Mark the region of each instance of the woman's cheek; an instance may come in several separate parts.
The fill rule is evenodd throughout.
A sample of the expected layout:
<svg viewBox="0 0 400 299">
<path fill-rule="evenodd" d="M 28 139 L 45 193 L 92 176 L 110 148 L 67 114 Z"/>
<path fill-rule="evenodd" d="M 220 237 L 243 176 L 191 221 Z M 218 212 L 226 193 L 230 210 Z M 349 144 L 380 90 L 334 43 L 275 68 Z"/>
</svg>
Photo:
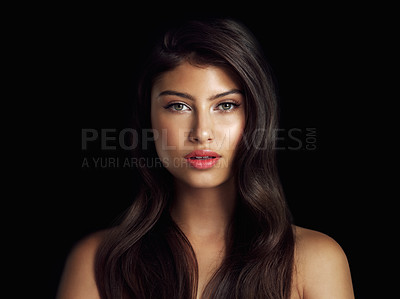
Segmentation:
<svg viewBox="0 0 400 299">
<path fill-rule="evenodd" d="M 241 119 L 235 119 L 228 123 L 223 123 L 217 124 L 218 129 L 219 128 L 216 141 L 220 144 L 223 149 L 230 151 L 235 151 L 243 133 L 244 127 L 244 121 Z"/>
<path fill-rule="evenodd" d="M 184 130 L 177 125 L 179 123 L 176 121 L 174 122 L 169 119 L 165 121 L 160 120 L 157 127 L 158 135 L 156 142 L 156 146 L 158 155 L 162 158 L 175 157 L 175 151 L 179 150 L 184 142 Z"/>
</svg>

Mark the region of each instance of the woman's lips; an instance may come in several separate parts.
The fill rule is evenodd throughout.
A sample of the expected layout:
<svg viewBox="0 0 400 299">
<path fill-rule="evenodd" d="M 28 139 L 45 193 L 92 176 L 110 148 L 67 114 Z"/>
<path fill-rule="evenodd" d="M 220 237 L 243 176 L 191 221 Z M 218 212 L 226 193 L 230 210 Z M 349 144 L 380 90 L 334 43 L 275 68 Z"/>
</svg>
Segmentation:
<svg viewBox="0 0 400 299">
<path fill-rule="evenodd" d="M 186 155 L 185 158 L 192 167 L 199 169 L 207 169 L 213 167 L 221 157 L 220 155 L 212 151 L 208 150 L 196 150 Z"/>
</svg>

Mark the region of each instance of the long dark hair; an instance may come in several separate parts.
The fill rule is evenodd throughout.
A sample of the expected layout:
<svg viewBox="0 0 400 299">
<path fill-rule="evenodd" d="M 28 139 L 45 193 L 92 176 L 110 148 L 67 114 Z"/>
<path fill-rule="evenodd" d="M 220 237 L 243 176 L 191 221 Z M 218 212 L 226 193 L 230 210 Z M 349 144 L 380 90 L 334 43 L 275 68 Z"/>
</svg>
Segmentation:
<svg viewBox="0 0 400 299">
<path fill-rule="evenodd" d="M 188 239 L 170 217 L 168 207 L 174 193 L 171 174 L 159 163 L 145 163 L 158 159 L 153 142 L 143 144 L 143 128 L 151 128 L 150 115 L 150 92 L 155 79 L 163 73 L 174 68 L 185 61 L 198 65 L 212 65 L 226 68 L 239 79 L 245 98 L 246 124 L 234 161 L 236 186 L 239 200 L 231 227 L 232 232 L 225 259 L 204 290 L 202 298 L 290 298 L 293 268 L 294 240 L 290 214 L 285 201 L 276 166 L 274 133 L 278 127 L 276 95 L 271 71 L 255 38 L 241 23 L 228 19 L 212 19 L 214 20 L 191 21 L 167 31 L 155 46 L 146 66 L 140 85 L 136 110 L 137 114 L 138 144 L 134 153 L 145 162 L 139 167 L 142 180 L 139 192 L 119 225 L 115 226 L 106 236 L 97 253 L 95 268 L 97 285 L 102 298 L 196 298 L 198 278 L 198 271 L 196 257 Z"/>
</svg>

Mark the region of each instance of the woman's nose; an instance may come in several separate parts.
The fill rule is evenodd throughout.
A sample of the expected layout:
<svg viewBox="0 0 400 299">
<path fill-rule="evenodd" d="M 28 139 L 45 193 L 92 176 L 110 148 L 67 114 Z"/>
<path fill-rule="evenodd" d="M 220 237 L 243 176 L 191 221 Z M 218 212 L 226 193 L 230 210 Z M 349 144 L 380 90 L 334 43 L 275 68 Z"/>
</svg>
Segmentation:
<svg viewBox="0 0 400 299">
<path fill-rule="evenodd" d="M 214 139 L 213 128 L 213 124 L 212 119 L 209 113 L 201 111 L 196 113 L 193 121 L 193 125 L 190 132 L 188 138 L 190 142 L 203 144 L 202 143 L 212 142 Z"/>
</svg>

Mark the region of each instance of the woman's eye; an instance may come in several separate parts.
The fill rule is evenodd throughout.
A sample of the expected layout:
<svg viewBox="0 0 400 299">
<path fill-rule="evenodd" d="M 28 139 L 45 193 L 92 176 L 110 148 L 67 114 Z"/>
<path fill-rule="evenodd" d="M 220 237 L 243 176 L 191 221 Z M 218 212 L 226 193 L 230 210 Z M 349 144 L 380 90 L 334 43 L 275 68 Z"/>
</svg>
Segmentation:
<svg viewBox="0 0 400 299">
<path fill-rule="evenodd" d="M 240 105 L 237 105 L 239 104 L 228 102 L 224 102 L 226 103 L 222 103 L 218 105 L 218 107 L 220 110 L 227 111 L 232 110 Z"/>
<path fill-rule="evenodd" d="M 190 110 L 189 107 L 184 104 L 180 103 L 173 103 L 171 104 L 166 106 L 165 108 L 167 109 L 171 109 L 171 110 L 180 112 L 183 111 Z"/>
<path fill-rule="evenodd" d="M 186 107 L 182 104 L 174 104 L 171 106 L 175 109 L 174 110 L 180 111 L 184 110 L 184 107 Z"/>
</svg>

